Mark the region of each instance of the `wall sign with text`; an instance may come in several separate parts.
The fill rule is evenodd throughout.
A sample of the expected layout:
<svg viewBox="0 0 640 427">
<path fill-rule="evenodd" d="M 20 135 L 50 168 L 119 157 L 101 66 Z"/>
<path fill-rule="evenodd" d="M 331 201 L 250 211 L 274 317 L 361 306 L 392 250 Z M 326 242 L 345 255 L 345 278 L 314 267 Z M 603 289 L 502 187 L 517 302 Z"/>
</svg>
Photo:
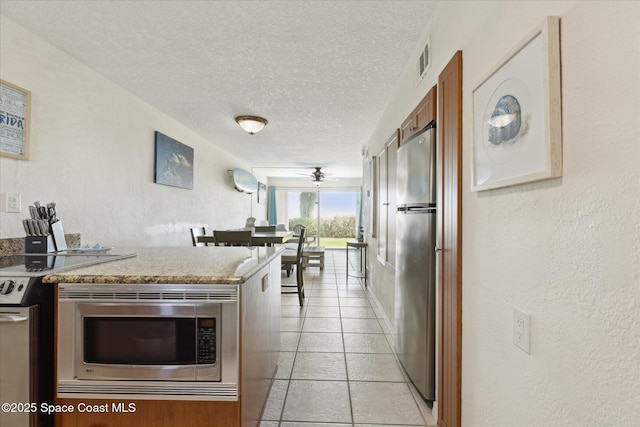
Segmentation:
<svg viewBox="0 0 640 427">
<path fill-rule="evenodd" d="M 0 156 L 8 157 L 18 159 L 27 160 L 29 152 L 30 108 L 31 92 L 0 79 Z"/>
</svg>

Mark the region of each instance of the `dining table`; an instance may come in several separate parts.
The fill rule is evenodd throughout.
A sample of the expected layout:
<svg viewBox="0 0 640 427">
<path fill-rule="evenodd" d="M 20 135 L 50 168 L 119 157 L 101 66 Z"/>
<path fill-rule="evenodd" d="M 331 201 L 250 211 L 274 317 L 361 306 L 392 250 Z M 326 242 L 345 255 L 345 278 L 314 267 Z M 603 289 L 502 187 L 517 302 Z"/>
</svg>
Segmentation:
<svg viewBox="0 0 640 427">
<path fill-rule="evenodd" d="M 282 244 L 289 240 L 293 235 L 293 231 L 279 231 L 253 231 L 251 239 L 254 246 L 271 246 L 274 244 Z M 216 243 L 213 235 L 198 236 L 198 242 L 211 243 Z M 242 231 L 243 229 L 233 231 Z"/>
</svg>

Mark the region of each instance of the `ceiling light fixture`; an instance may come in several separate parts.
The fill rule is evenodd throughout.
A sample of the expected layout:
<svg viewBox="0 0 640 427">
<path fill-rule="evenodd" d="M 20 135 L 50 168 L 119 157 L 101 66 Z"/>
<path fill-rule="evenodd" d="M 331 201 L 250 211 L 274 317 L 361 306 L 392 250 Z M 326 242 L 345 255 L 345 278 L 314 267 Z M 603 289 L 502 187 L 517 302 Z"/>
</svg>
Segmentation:
<svg viewBox="0 0 640 427">
<path fill-rule="evenodd" d="M 315 171 L 311 174 L 312 178 L 312 182 L 318 187 L 324 182 L 325 178 L 325 174 L 321 171 L 321 167 L 314 167 Z"/>
<path fill-rule="evenodd" d="M 245 131 L 252 135 L 260 131 L 267 125 L 268 121 L 262 117 L 245 115 L 236 117 L 235 120 Z"/>
</svg>

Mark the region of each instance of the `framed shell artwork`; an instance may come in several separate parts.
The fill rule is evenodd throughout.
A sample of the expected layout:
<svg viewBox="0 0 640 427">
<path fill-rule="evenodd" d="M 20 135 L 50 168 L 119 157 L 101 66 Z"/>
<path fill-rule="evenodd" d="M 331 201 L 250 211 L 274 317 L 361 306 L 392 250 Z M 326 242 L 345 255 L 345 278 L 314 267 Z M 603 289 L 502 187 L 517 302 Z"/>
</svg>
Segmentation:
<svg viewBox="0 0 640 427">
<path fill-rule="evenodd" d="M 559 17 L 547 17 L 544 23 L 527 36 L 488 73 L 473 90 L 473 125 L 472 175 L 471 191 L 482 191 L 562 176 L 560 62 Z"/>
</svg>

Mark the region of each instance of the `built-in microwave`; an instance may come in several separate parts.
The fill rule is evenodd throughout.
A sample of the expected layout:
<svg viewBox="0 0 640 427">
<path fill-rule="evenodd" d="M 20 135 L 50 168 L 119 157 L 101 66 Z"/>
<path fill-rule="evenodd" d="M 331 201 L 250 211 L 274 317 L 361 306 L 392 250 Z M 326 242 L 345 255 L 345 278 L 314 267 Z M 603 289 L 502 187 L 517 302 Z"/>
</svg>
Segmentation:
<svg viewBox="0 0 640 427">
<path fill-rule="evenodd" d="M 221 339 L 220 303 L 199 302 L 195 303 L 114 303 L 93 302 L 76 304 L 76 316 L 75 371 L 78 379 L 141 380 L 157 380 L 220 381 L 220 361 L 217 355 Z"/>
<path fill-rule="evenodd" d="M 228 393 L 229 386 L 237 383 L 237 357 L 237 290 L 233 287 L 215 285 L 104 285 L 60 284 L 58 291 L 58 393 L 80 391 L 91 394 L 108 392 L 116 381 L 121 392 L 136 394 L 146 390 L 150 394 L 174 394 L 176 384 L 191 383 L 189 389 L 201 394 L 205 388 L 213 393 Z M 191 387 L 195 384 L 208 385 L 204 388 Z M 220 382 L 222 387 L 210 386 Z"/>
</svg>

